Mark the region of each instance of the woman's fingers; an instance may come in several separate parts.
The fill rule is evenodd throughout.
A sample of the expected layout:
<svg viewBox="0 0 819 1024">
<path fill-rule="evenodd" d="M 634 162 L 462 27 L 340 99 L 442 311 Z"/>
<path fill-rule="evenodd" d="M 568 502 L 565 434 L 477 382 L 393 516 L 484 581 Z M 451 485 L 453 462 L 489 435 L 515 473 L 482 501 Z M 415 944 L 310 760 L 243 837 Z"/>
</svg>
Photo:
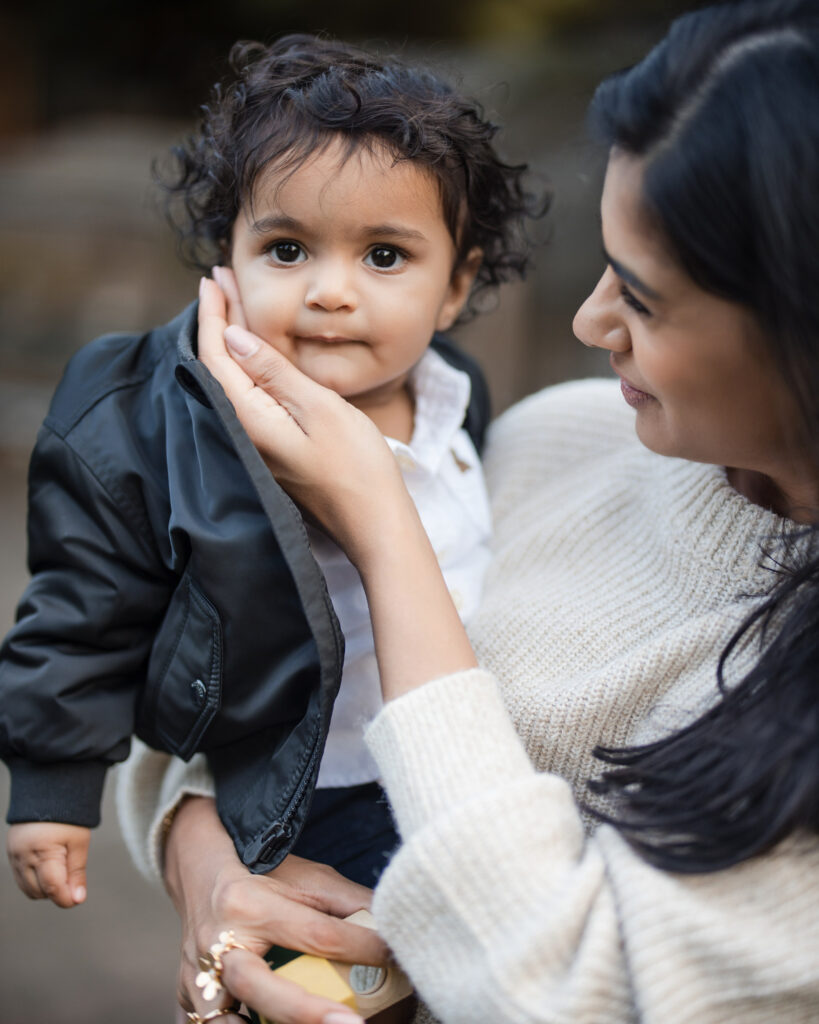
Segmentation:
<svg viewBox="0 0 819 1024">
<path fill-rule="evenodd" d="M 198 1014 L 200 1019 L 205 1017 L 216 1009 L 232 1007 L 236 1008 L 236 1013 L 224 1014 L 214 1018 L 220 1024 L 245 1024 L 245 1018 L 238 1015 L 238 1001 L 226 991 L 222 994 L 223 998 L 218 998 L 212 1002 L 207 1002 L 198 994 L 192 998 L 185 992 L 180 991 L 177 996 L 178 1004 L 176 1011 L 176 1018 L 177 1024 L 189 1024 L 192 1018 L 187 1015 L 193 1013 Z"/>
<path fill-rule="evenodd" d="M 207 999 L 208 991 L 195 983 L 202 970 L 202 966 L 198 962 L 190 963 L 183 951 L 178 977 L 178 985 L 177 998 L 179 1006 L 177 1021 L 182 1024 L 190 1020 L 187 1012 L 195 1012 L 202 1018 L 216 1009 L 231 1007 L 238 1003 L 237 997 L 229 991 L 223 977 L 220 991 L 216 991 L 212 999 Z M 216 1017 L 220 1024 L 240 1024 L 242 1018 L 232 1013 Z"/>
<path fill-rule="evenodd" d="M 277 1024 L 335 1024 L 332 1013 L 345 1014 L 349 1024 L 359 1024 L 361 1018 L 342 1005 L 322 996 L 308 992 L 292 982 L 277 976 L 259 954 L 259 950 L 273 943 L 325 958 L 357 963 L 382 964 L 389 962 L 386 946 L 374 931 L 330 917 L 312 908 L 276 893 L 271 897 L 257 899 L 254 911 L 255 922 L 245 921 L 246 936 L 237 925 L 236 940 L 249 949 L 232 949 L 222 954 L 221 989 L 210 1002 L 205 999 L 208 989 L 195 985 L 200 967 L 187 961 L 180 972 L 179 1002 L 187 1010 L 194 1010 L 201 1016 L 218 1007 L 230 1006 L 235 999 L 252 1007 Z M 239 1020 L 234 1014 L 218 1018 L 232 1024 Z M 262 930 L 268 933 L 267 940 L 259 941 Z"/>
<path fill-rule="evenodd" d="M 238 325 L 242 327 L 248 327 L 237 283 L 232 269 L 220 266 L 213 266 L 212 271 L 213 279 L 216 281 L 224 295 L 227 303 L 227 317 L 228 323 Z"/>
<path fill-rule="evenodd" d="M 247 376 L 225 348 L 224 334 L 228 324 L 226 298 L 217 283 L 203 277 L 200 281 L 198 321 L 198 356 L 222 385 L 232 402 L 235 396 L 240 396 L 253 388 L 253 381 Z"/>
<path fill-rule="evenodd" d="M 389 952 L 384 942 L 374 930 L 350 923 L 305 906 L 296 904 L 291 908 L 286 918 L 275 922 L 275 936 L 270 935 L 270 941 L 287 948 L 291 948 L 329 959 L 361 964 L 383 965 L 390 962 Z"/>
<path fill-rule="evenodd" d="M 259 338 L 246 329 L 232 324 L 225 332 L 225 342 L 235 361 L 259 389 L 277 404 L 285 408 L 307 433 L 307 419 L 312 408 L 318 403 L 329 403 L 331 407 L 343 402 L 335 393 L 316 383 L 299 370 L 271 345 L 264 344 Z"/>
<path fill-rule="evenodd" d="M 321 881 L 317 878 L 314 890 L 311 882 L 304 883 L 302 872 L 309 873 L 308 862 L 296 860 L 283 875 L 279 875 L 282 865 L 270 876 L 239 877 L 220 886 L 213 898 L 213 908 L 216 919 L 235 931 L 236 939 L 257 952 L 263 952 L 273 944 L 324 957 L 355 963 L 384 964 L 389 958 L 387 947 L 374 931 L 345 921 L 323 910 L 331 901 L 344 906 L 344 913 L 352 913 L 368 904 L 369 890 L 357 888 L 345 896 L 328 897 L 321 894 Z M 217 936 L 199 933 L 197 954 L 202 953 Z M 338 892 L 339 888 L 332 879 L 329 883 Z M 293 885 L 292 878 L 298 878 L 298 885 Z"/>
<path fill-rule="evenodd" d="M 330 866 L 309 860 L 290 853 L 268 877 L 275 877 L 278 884 L 287 886 L 293 897 L 302 903 L 340 918 L 347 917 L 361 909 L 369 909 L 372 901 L 372 889 L 346 878 Z"/>
<path fill-rule="evenodd" d="M 223 976 L 230 991 L 247 1005 L 277 1024 L 363 1024 L 362 1018 L 352 1010 L 342 1004 L 308 992 L 295 983 L 277 976 L 261 958 L 245 951 L 235 950 L 225 958 Z"/>
<path fill-rule="evenodd" d="M 264 440 L 269 440 L 271 428 L 286 423 L 284 438 L 276 434 L 276 451 L 283 440 L 286 446 L 289 439 L 297 440 L 302 431 L 287 408 L 274 397 L 275 388 L 269 386 L 282 366 L 301 377 L 282 356 L 244 328 L 234 324 L 228 326 L 226 299 L 216 282 L 203 278 L 200 283 L 200 296 L 198 330 L 198 357 L 220 383 L 243 425 L 260 451 L 265 452 Z M 260 353 L 251 361 L 233 355 L 251 349 Z M 226 338 L 234 339 L 230 352 L 226 346 Z M 292 386 L 285 385 L 285 390 L 292 391 Z"/>
</svg>

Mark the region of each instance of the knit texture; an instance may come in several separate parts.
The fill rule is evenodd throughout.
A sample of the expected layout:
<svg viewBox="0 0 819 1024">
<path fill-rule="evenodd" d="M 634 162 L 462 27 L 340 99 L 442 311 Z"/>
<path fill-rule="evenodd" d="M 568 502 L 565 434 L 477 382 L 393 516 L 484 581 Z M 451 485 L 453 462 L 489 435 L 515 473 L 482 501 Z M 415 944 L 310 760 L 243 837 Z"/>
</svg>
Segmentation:
<svg viewBox="0 0 819 1024">
<path fill-rule="evenodd" d="M 495 524 L 494 556 L 481 609 L 469 627 L 482 667 L 437 680 L 388 704 L 367 733 L 405 842 L 377 887 L 375 911 L 380 930 L 433 1010 L 447 1024 L 483 1022 L 698 1024 L 790 1024 L 819 1020 L 819 842 L 795 836 L 769 854 L 720 873 L 685 877 L 653 869 L 610 827 L 596 827 L 577 805 L 589 797 L 585 781 L 601 769 L 590 753 L 596 742 L 616 745 L 654 740 L 696 717 L 716 699 L 716 662 L 729 637 L 773 581 L 760 546 L 774 543 L 783 521 L 734 492 L 721 468 L 656 456 L 637 441 L 631 412 L 610 382 L 576 382 L 535 395 L 502 417 L 492 430 L 486 464 Z M 735 679 L 758 653 L 750 640 L 729 669 Z"/>
</svg>

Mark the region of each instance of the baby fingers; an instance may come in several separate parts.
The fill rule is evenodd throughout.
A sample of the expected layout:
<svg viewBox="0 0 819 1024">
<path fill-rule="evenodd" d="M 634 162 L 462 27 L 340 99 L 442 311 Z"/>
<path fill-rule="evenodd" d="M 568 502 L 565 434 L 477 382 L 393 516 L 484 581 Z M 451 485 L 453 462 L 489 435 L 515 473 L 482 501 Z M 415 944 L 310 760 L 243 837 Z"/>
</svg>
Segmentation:
<svg viewBox="0 0 819 1024">
<path fill-rule="evenodd" d="M 75 905 L 68 879 L 68 875 L 64 853 L 51 852 L 47 854 L 38 855 L 33 853 L 29 856 L 20 855 L 11 857 L 12 870 L 18 885 L 27 897 L 33 899 L 50 899 L 59 906 L 66 908 Z"/>
</svg>

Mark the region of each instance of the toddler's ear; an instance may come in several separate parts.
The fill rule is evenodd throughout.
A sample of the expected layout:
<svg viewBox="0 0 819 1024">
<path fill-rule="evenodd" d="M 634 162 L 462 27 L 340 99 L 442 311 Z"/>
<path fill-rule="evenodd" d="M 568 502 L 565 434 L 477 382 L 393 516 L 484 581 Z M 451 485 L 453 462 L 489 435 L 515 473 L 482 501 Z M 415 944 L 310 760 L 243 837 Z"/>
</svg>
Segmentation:
<svg viewBox="0 0 819 1024">
<path fill-rule="evenodd" d="M 453 272 L 450 282 L 448 292 L 440 310 L 436 326 L 436 330 L 447 330 L 453 325 L 467 300 L 483 259 L 483 250 L 477 246 L 472 248 Z"/>
</svg>

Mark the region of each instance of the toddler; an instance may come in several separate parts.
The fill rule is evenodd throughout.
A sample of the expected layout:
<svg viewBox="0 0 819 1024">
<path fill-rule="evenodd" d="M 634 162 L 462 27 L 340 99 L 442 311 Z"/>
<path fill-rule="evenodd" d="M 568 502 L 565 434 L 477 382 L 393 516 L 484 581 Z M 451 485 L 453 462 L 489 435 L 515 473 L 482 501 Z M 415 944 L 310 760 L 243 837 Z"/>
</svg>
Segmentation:
<svg viewBox="0 0 819 1024">
<path fill-rule="evenodd" d="M 307 523 L 264 466 L 220 387 L 196 358 L 197 307 L 194 303 L 168 324 L 141 336 L 117 334 L 98 339 L 71 359 L 38 438 L 30 469 L 29 561 L 32 578 L 0 656 L 0 753 L 12 771 L 8 848 L 16 879 L 25 893 L 67 907 L 84 901 L 89 829 L 97 824 L 106 768 L 127 756 L 132 736 L 186 760 L 202 750 L 214 777 L 219 812 L 245 865 L 267 872 L 293 848 L 372 885 L 396 839 L 362 736 L 381 701 L 366 599 L 356 570 L 329 538 Z M 202 288 L 223 290 L 229 317 L 278 349 L 313 379 L 337 391 L 371 417 L 390 442 L 463 618 L 475 609 L 488 556 L 490 521 L 478 453 L 489 413 L 485 385 L 475 365 L 440 334 L 455 323 L 472 293 L 524 273 L 518 228 L 532 205 L 520 182 L 524 169 L 500 162 L 480 108 L 426 71 L 311 36 L 288 36 L 270 46 L 239 44 L 232 53 L 233 79 L 216 88 L 197 134 L 175 150 L 176 163 L 165 179 L 184 249 L 203 269 L 217 263 Z"/>
</svg>

